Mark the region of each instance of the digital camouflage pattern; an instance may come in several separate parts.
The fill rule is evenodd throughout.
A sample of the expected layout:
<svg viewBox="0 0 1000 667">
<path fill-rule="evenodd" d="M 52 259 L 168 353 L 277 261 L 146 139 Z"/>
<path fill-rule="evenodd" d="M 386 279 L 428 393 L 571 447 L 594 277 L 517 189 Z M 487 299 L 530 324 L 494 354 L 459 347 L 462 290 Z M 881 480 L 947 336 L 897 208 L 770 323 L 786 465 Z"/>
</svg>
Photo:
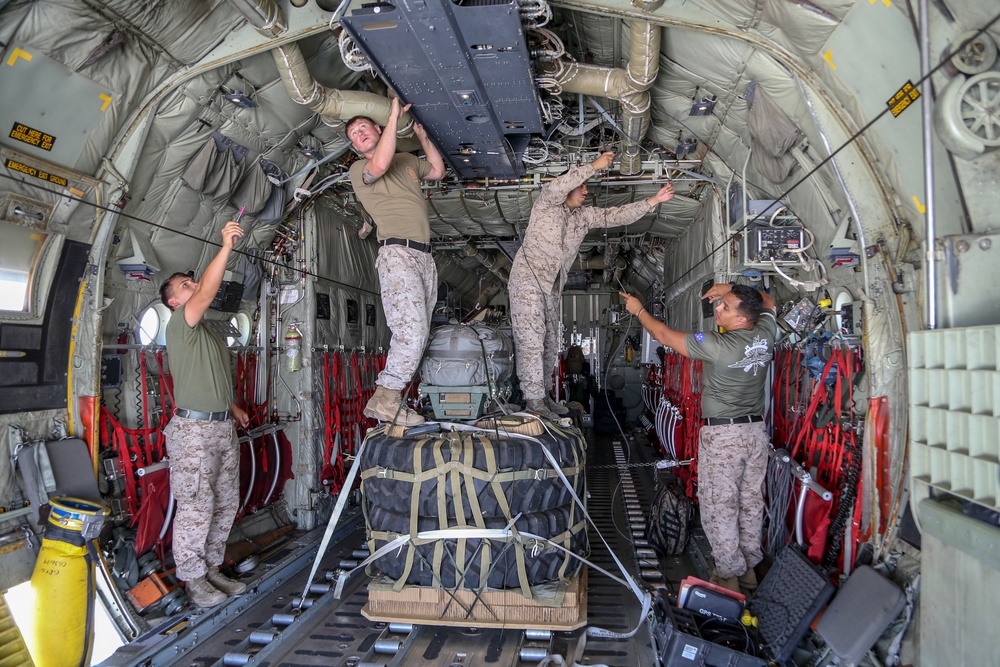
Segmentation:
<svg viewBox="0 0 1000 667">
<path fill-rule="evenodd" d="M 178 507 L 173 522 L 173 553 L 176 564 L 176 575 L 180 580 L 189 581 L 205 576 L 209 567 L 217 567 L 222 564 L 227 540 L 239 506 L 239 447 L 234 424 L 231 420 L 217 421 L 192 420 L 174 415 L 163 431 L 170 460 L 170 486 Z"/>
<path fill-rule="evenodd" d="M 383 308 L 388 326 L 392 334 L 385 369 L 378 375 L 377 384 L 391 390 L 400 391 L 410 382 L 418 366 L 429 339 L 430 322 L 437 299 L 437 269 L 431 254 L 399 245 L 386 245 L 379 249 L 376 261 L 376 268 L 379 278 Z"/>
<path fill-rule="evenodd" d="M 541 399 L 545 394 L 547 377 L 555 366 L 559 348 L 560 332 L 559 302 L 568 271 L 576 258 L 581 243 L 590 229 L 622 226 L 636 221 L 653 209 L 643 201 L 616 207 L 601 208 L 590 206 L 571 208 L 565 205 L 566 197 L 595 173 L 594 166 L 588 164 L 574 167 L 542 188 L 538 201 L 533 206 L 523 242 L 512 264 L 509 280 L 509 292 L 517 371 L 525 399 Z"/>
<path fill-rule="evenodd" d="M 522 392 L 527 400 L 543 398 L 552 372 L 557 362 L 560 338 L 560 298 L 558 294 L 545 293 L 537 288 L 533 281 L 515 286 L 513 279 L 510 283 L 510 299 L 511 319 L 515 342 L 515 361 Z"/>
<path fill-rule="evenodd" d="M 698 460 L 698 494 L 703 529 L 709 541 L 716 565 L 716 575 L 721 578 L 738 577 L 762 560 L 761 542 L 764 504 L 762 487 L 768 458 L 769 440 L 764 422 L 701 427 Z"/>
</svg>

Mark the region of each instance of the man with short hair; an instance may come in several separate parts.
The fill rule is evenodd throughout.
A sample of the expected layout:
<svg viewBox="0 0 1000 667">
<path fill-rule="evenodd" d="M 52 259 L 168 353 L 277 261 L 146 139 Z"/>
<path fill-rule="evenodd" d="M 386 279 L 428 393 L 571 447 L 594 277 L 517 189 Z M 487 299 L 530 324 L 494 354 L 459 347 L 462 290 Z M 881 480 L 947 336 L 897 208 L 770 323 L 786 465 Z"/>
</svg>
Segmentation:
<svg viewBox="0 0 1000 667">
<path fill-rule="evenodd" d="M 232 417 L 246 428 L 249 416 L 235 402 L 229 353 L 220 337 L 205 325 L 204 316 L 221 286 L 228 260 L 237 240 L 244 233 L 237 222 L 229 221 L 222 230 L 222 246 L 197 282 L 185 273 L 175 273 L 160 286 L 161 301 L 173 312 L 166 328 L 166 345 L 177 410 L 163 432 L 170 461 L 170 484 L 177 506 L 173 522 L 173 551 L 177 577 L 186 583 L 187 596 L 199 607 L 212 607 L 224 601 L 227 596 L 244 592 L 247 586 L 220 573 L 227 541 L 238 509 L 239 495 L 239 446 Z"/>
<path fill-rule="evenodd" d="M 622 293 L 626 307 L 659 342 L 684 356 L 703 362 L 702 416 L 704 421 L 699 438 L 698 473 L 698 495 L 703 528 L 711 546 L 716 565 L 713 581 L 735 591 L 756 588 L 754 566 L 762 560 L 761 542 L 764 507 L 763 484 L 768 457 L 769 439 L 764 418 L 767 368 L 773 359 L 774 343 L 777 332 L 774 300 L 769 294 L 744 285 L 715 284 L 702 296 L 715 304 L 715 322 L 724 332 L 708 331 L 691 334 L 674 330 L 651 316 L 636 297 Z"/>
<path fill-rule="evenodd" d="M 543 187 L 532 209 L 523 242 L 512 263 L 508 284 L 517 374 L 529 411 L 551 419 L 567 413 L 567 409 L 549 398 L 546 385 L 557 362 L 560 334 L 559 303 L 568 272 L 577 256 L 581 243 L 590 230 L 631 224 L 674 196 L 673 187 L 668 183 L 654 195 L 638 202 L 617 207 L 601 208 L 584 205 L 588 190 L 586 181 L 599 171 L 612 167 L 614 152 L 607 151 L 589 164 L 574 167 Z"/>
<path fill-rule="evenodd" d="M 376 260 L 384 313 L 392 336 L 385 367 L 376 380 L 376 390 L 362 412 L 368 417 L 407 426 L 421 424 L 424 418 L 403 404 L 402 393 L 416 371 L 429 337 L 431 319 L 437 299 L 438 282 L 436 266 L 430 251 L 430 230 L 426 200 L 420 186 L 421 180 L 439 180 L 445 176 L 445 162 L 420 124 L 414 122 L 413 129 L 427 157 L 423 161 L 410 153 L 396 153 L 396 132 L 399 119 L 411 106 L 403 107 L 394 97 L 385 127 L 381 127 L 368 117 L 356 116 L 346 124 L 347 136 L 355 150 L 364 157 L 351 166 L 350 173 L 352 185 L 356 195 L 375 222 L 380 246 Z"/>
</svg>

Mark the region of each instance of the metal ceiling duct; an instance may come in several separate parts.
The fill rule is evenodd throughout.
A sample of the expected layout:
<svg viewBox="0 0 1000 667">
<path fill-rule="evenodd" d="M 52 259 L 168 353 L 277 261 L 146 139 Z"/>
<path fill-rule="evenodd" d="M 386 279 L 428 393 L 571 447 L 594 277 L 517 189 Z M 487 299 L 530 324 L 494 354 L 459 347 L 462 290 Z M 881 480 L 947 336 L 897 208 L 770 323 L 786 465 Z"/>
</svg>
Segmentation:
<svg viewBox="0 0 1000 667">
<path fill-rule="evenodd" d="M 238 12 L 245 17 L 250 24 L 262 35 L 266 37 L 277 37 L 283 34 L 288 28 L 288 24 L 283 12 L 273 0 L 228 0 L 229 4 Z"/>
<path fill-rule="evenodd" d="M 271 51 L 283 83 L 292 100 L 319 114 L 325 124 L 338 129 L 342 127 L 344 122 L 357 115 L 367 116 L 383 127 L 388 119 L 391 103 L 387 98 L 373 93 L 326 88 L 317 82 L 310 73 L 301 50 L 295 42 L 277 47 Z M 407 111 L 400 119 L 397 126 L 397 137 L 412 136 L 413 119 Z"/>
<path fill-rule="evenodd" d="M 659 26 L 643 21 L 633 21 L 629 24 L 630 32 L 629 62 L 625 68 L 613 68 L 573 62 L 542 64 L 542 72 L 554 77 L 564 92 L 598 96 L 619 101 L 622 109 L 623 131 L 627 138 L 623 143 L 620 166 L 620 173 L 633 176 L 641 171 L 640 141 L 645 137 L 650 121 L 650 96 L 648 91 L 658 74 L 661 31 Z M 642 3 L 635 5 L 647 11 L 652 11 L 662 5 L 662 1 L 651 3 Z"/>
<path fill-rule="evenodd" d="M 465 256 L 475 258 L 488 270 L 505 283 L 509 280 L 509 273 L 511 262 L 506 256 L 499 252 L 491 252 L 478 248 L 473 242 L 467 242 L 465 246 L 462 250 Z"/>
<path fill-rule="evenodd" d="M 292 43 L 275 48 L 272 53 L 282 81 L 292 100 L 319 114 L 326 125 L 339 129 L 349 119 L 358 115 L 366 116 L 383 126 L 388 118 L 391 102 L 386 98 L 376 94 L 358 91 L 330 89 L 319 84 L 310 73 L 298 44 Z M 272 0 L 226 0 L 262 35 L 268 37 L 278 37 L 287 30 L 287 22 L 281 8 Z M 401 117 L 397 128 L 397 137 L 412 137 L 412 119 L 408 113 Z"/>
</svg>

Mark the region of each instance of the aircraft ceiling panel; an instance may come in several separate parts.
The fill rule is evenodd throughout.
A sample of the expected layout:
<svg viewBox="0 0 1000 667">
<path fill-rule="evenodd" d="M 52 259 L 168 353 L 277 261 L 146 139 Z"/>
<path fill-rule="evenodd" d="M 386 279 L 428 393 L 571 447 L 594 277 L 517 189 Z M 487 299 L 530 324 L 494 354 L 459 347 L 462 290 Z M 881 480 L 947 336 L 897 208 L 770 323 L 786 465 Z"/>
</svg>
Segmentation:
<svg viewBox="0 0 1000 667">
<path fill-rule="evenodd" d="M 110 110 L 115 93 L 48 57 L 37 48 L 23 43 L 12 42 L 4 53 L 0 73 L 0 89 L 18 93 L 0 96 L 0 129 L 4 142 L 17 150 L 71 169 L 75 168 L 90 134 Z M 44 86 L 36 85 L 39 81 L 47 82 Z"/>
<path fill-rule="evenodd" d="M 519 160 L 531 133 L 540 134 L 543 129 L 526 45 L 516 2 L 493 2 L 456 5 L 448 0 L 420 0 L 395 6 L 385 3 L 367 6 L 342 18 L 342 24 L 376 69 L 405 102 L 414 104 L 411 113 L 422 123 L 450 166 L 462 178 L 516 178 L 525 172 Z"/>
</svg>

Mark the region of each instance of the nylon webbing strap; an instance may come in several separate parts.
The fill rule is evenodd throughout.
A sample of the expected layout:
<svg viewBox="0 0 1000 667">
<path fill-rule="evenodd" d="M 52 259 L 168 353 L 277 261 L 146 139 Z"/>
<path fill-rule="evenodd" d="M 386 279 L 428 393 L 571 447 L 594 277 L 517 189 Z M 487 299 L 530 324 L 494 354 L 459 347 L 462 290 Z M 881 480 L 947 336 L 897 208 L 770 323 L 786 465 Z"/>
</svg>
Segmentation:
<svg viewBox="0 0 1000 667">
<path fill-rule="evenodd" d="M 587 636 L 627 640 L 635 635 L 651 609 L 652 597 L 636 583 L 600 532 L 564 471 L 579 475 L 583 465 L 574 451 L 574 465 L 567 469 L 560 468 L 549 448 L 537 437 L 507 431 L 506 437 L 527 440 L 539 445 L 552 468 L 547 476 L 558 475 L 584 518 L 574 522 L 575 508 L 570 517 L 570 528 L 560 535 L 549 538 L 516 530 L 512 519 L 505 530 L 466 526 L 427 531 L 416 531 L 416 520 L 420 485 L 432 477 L 440 477 L 438 491 L 450 485 L 453 491 L 457 510 L 461 501 L 460 484 L 454 475 L 467 476 L 465 483 L 469 489 L 470 478 L 485 479 L 501 492 L 495 494 L 499 501 L 504 495 L 498 486 L 502 473 L 491 474 L 471 468 L 474 450 L 469 437 L 460 457 L 454 449 L 457 445 L 452 441 L 452 461 L 445 463 L 439 449 L 435 454 L 435 462 L 448 468 L 446 472 L 424 476 L 420 450 L 429 440 L 424 439 L 414 448 L 413 473 L 407 480 L 407 473 L 376 468 L 364 471 L 363 478 L 380 476 L 412 483 L 410 535 L 398 535 L 385 531 L 371 531 L 369 536 L 372 541 L 387 541 L 354 569 L 340 574 L 334 596 L 340 597 L 345 583 L 353 573 L 393 551 L 407 547 L 407 555 L 403 575 L 393 585 L 394 590 L 402 590 L 411 570 L 416 546 L 435 542 L 434 568 L 434 583 L 440 586 L 440 562 L 442 558 L 437 549 L 446 539 L 463 543 L 460 552 L 464 560 L 465 540 L 502 541 L 514 546 L 521 592 L 527 599 L 531 597 L 525 564 L 524 547 L 545 544 L 565 554 L 566 559 L 559 574 L 564 574 L 569 558 L 573 558 L 631 590 L 642 605 L 639 624 L 628 633 L 617 633 L 598 627 L 588 627 Z M 572 536 L 589 525 L 600 538 L 624 577 L 620 578 L 568 549 Z M 584 450 L 585 444 L 576 433 L 538 420 L 551 437 L 576 438 Z M 450 435 L 466 432 L 481 434 L 495 433 L 495 430 L 453 423 Z M 487 572 L 486 559 L 490 549 L 483 549 L 483 572 Z M 464 572 L 464 562 L 458 562 L 456 572 Z M 514 413 L 530 419 L 539 419 L 527 413 Z M 495 469 L 495 460 L 489 460 L 488 469 Z M 360 451 L 352 470 L 352 476 L 360 457 Z M 511 480 L 528 478 L 510 476 Z M 482 576 L 481 587 L 486 587 Z M 470 500 L 476 494 L 469 493 Z"/>
<path fill-rule="evenodd" d="M 624 576 L 628 586 L 642 603 L 643 606 L 639 624 L 628 633 L 616 633 L 597 627 L 588 627 L 587 635 L 609 638 L 624 639 L 634 636 L 645 619 L 650 609 L 652 601 L 650 593 L 643 591 L 629 574 L 620 560 L 608 544 L 588 513 L 584 504 L 580 499 L 575 490 L 566 478 L 562 476 L 554 457 L 547 447 L 538 438 L 531 438 L 538 443 L 546 457 L 557 471 L 570 493 L 575 502 L 581 509 L 584 516 L 601 540 Z M 544 427 L 549 431 L 550 426 L 542 422 Z"/>
<path fill-rule="evenodd" d="M 527 590 L 530 599 L 530 588 L 522 574 L 525 547 L 530 544 L 534 546 L 545 544 L 565 554 L 568 558 L 574 558 L 620 584 L 629 588 L 642 604 L 639 624 L 628 633 L 618 633 L 595 627 L 587 628 L 587 636 L 614 639 L 627 639 L 635 635 L 646 618 L 652 605 L 652 596 L 641 588 L 629 574 L 624 565 L 601 534 L 576 491 L 551 452 L 539 438 L 519 433 L 507 432 L 506 437 L 532 441 L 538 444 L 555 473 L 570 492 L 576 507 L 580 508 L 583 518 L 564 534 L 550 538 L 515 530 L 512 523 L 504 530 L 467 527 L 418 532 L 413 532 L 409 535 L 396 535 L 386 532 L 371 532 L 372 540 L 389 540 L 353 570 L 341 574 L 337 585 L 338 597 L 347 579 L 357 570 L 403 546 L 409 546 L 407 558 L 411 559 L 415 545 L 428 543 L 433 541 L 477 539 L 503 541 L 515 545 L 515 558 L 518 564 L 518 577 L 523 593 Z M 620 578 L 577 554 L 559 542 L 583 529 L 587 524 L 591 526 L 613 558 L 624 578 Z M 554 437 L 555 433 L 564 438 L 578 438 L 574 432 L 539 421 L 547 432 Z M 495 433 L 495 430 L 459 424 L 450 425 L 452 434 L 467 431 L 475 433 Z M 420 473 L 419 461 L 414 460 L 414 471 Z M 538 418 L 526 413 L 514 413 L 532 419 Z M 578 459 L 572 469 L 579 470 L 581 463 Z M 418 476 L 414 483 L 419 484 L 425 481 Z M 436 564 L 435 569 L 435 581 L 439 581 L 437 568 Z M 411 571 L 409 561 L 405 572 Z"/>
<path fill-rule="evenodd" d="M 442 461 L 441 468 L 437 469 L 411 473 L 378 466 L 367 469 L 361 473 L 361 479 L 365 480 L 375 477 L 413 483 L 419 483 L 424 481 L 441 477 L 454 471 L 468 477 L 490 482 L 504 483 L 510 481 L 553 479 L 560 476 L 554 470 L 547 468 L 542 468 L 500 472 L 495 471 L 485 471 L 475 468 L 460 459 L 446 462 Z M 579 464 L 574 466 L 562 468 L 563 474 L 567 476 L 577 475 L 580 471 Z"/>
<path fill-rule="evenodd" d="M 349 493 L 359 469 L 363 451 L 367 442 L 367 438 L 360 443 L 354 461 L 346 478 L 330 518 L 313 563 L 308 577 L 303 589 L 300 607 L 305 604 L 305 600 L 322 558 L 328 546 L 346 504 Z M 377 429 L 372 429 L 373 434 Z"/>
<path fill-rule="evenodd" d="M 516 540 L 522 543 L 539 542 L 560 551 L 624 586 L 629 586 L 627 581 L 585 558 L 542 536 L 522 531 L 515 534 L 510 528 L 496 529 L 470 529 L 463 530 L 451 529 L 424 531 L 414 535 L 397 535 L 383 531 L 372 534 L 378 539 L 388 539 L 389 541 L 370 554 L 366 559 L 350 570 L 342 571 L 338 578 L 338 582 L 334 592 L 336 598 L 341 596 L 344 583 L 356 572 L 362 570 L 375 561 L 400 549 L 409 542 L 425 544 L 437 541 L 462 538 L 501 541 L 509 541 Z M 600 636 L 615 637 L 631 637 L 638 628 L 627 635 L 617 635 L 613 633 Z M 641 618 L 645 619 L 649 609 L 649 603 L 644 608 Z M 646 593 L 646 598 L 651 602 L 651 597 Z"/>
<path fill-rule="evenodd" d="M 446 541 L 435 540 L 428 564 L 431 570 L 432 586 L 443 588 L 442 571 L 446 558 L 453 557 L 459 587 L 475 558 L 479 560 L 481 585 L 485 586 L 494 563 L 490 539 L 482 540 L 475 552 L 470 553 L 468 540 L 477 538 L 476 529 L 486 529 L 474 482 L 478 479 L 491 479 L 498 503 L 504 510 L 513 538 L 506 541 L 504 551 L 512 549 L 521 594 L 530 599 L 531 590 L 526 549 L 531 546 L 533 559 L 541 545 L 538 541 L 527 545 L 517 538 L 517 532 L 503 488 L 499 484 L 494 443 L 481 432 L 463 433 L 451 432 L 435 440 L 424 439 L 416 443 L 411 463 L 416 473 L 397 475 L 416 481 L 410 492 L 410 539 L 402 542 L 406 547 L 404 570 L 392 586 L 397 592 L 405 587 L 417 558 L 424 559 L 415 548 L 432 542 L 415 536 L 419 534 L 414 517 L 418 514 L 422 483 L 436 480 L 435 499 L 439 530 L 456 530 L 454 554 L 446 550 Z M 585 521 L 575 519 L 578 510 L 574 504 L 569 510 L 570 527 L 550 540 L 569 547 L 575 534 L 587 529 Z M 464 473 L 473 469 L 477 440 L 481 440 L 487 470 L 473 476 Z M 369 539 L 375 542 L 394 542 L 405 535 L 387 531 L 369 531 Z M 384 474 L 381 469 L 369 469 L 364 477 L 393 478 L 391 472 Z M 573 451 L 574 465 L 566 470 L 574 473 L 582 468 L 578 452 Z M 560 565 L 560 578 L 564 578 L 572 560 L 567 556 Z M 422 470 L 422 463 L 427 456 L 433 456 L 434 470 Z M 580 440 L 572 432 L 559 433 L 563 438 Z M 447 502 L 449 496 L 454 504 L 454 513 L 449 512 Z M 553 479 L 560 474 L 546 470 Z M 449 459 L 446 463 L 444 451 L 447 446 Z M 475 526 L 469 525 L 467 517 L 472 517 Z M 532 479 L 542 479 L 542 475 L 532 475 Z M 433 448 L 429 454 L 426 450 L 427 446 Z M 452 520 L 458 525 L 449 527 Z"/>
</svg>

